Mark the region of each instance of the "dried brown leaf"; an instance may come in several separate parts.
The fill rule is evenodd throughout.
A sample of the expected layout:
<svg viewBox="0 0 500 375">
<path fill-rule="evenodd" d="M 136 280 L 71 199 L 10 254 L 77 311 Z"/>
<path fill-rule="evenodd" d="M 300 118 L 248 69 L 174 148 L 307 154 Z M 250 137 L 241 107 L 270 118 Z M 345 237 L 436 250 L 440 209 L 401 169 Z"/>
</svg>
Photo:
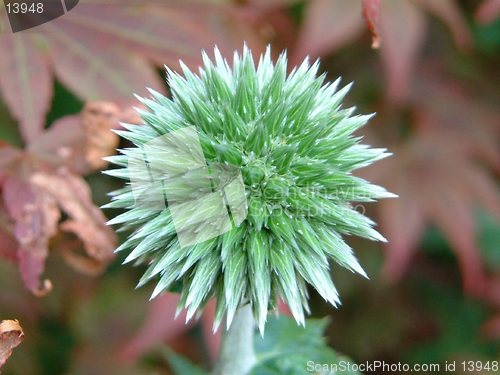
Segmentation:
<svg viewBox="0 0 500 375">
<path fill-rule="evenodd" d="M 69 239 L 65 239 L 65 242 L 61 244 L 58 248 L 66 263 L 79 272 L 88 275 L 92 276 L 96 276 L 102 273 L 105 269 L 106 264 L 98 260 L 89 257 L 89 256 L 80 254 L 81 242 L 80 240 L 72 241 Z"/>
<path fill-rule="evenodd" d="M 3 258 L 17 262 L 26 287 L 35 294 L 41 296 L 49 292 L 51 288 L 50 281 L 46 280 L 40 286 L 40 278 L 43 272 L 49 249 L 49 241 L 61 230 L 71 234 L 73 241 L 77 237 L 79 246 L 62 249 L 64 258 L 77 269 L 93 274 L 101 271 L 111 260 L 116 243 L 115 235 L 110 228 L 105 225 L 106 219 L 102 213 L 92 202 L 90 189 L 80 175 L 104 167 L 102 157 L 113 153 L 118 143 L 117 137 L 110 129 L 117 127 L 122 114 L 121 110 L 114 104 L 105 102 L 93 102 L 87 104 L 80 115 L 70 116 L 58 121 L 22 150 L 6 145 L 0 145 L 0 185 L 2 196 L 0 207 L 0 254 Z M 61 210 L 68 216 L 68 220 L 59 225 Z"/>
<path fill-rule="evenodd" d="M 115 103 L 105 102 L 89 102 L 85 106 L 81 114 L 64 117 L 58 120 L 39 138 L 29 145 L 30 152 L 36 155 L 38 160 L 42 160 L 55 167 L 64 166 L 79 174 L 84 174 L 104 168 L 107 164 L 102 158 L 114 153 L 119 141 L 117 135 L 110 130 L 118 127 L 121 119 L 128 115 L 128 111 L 122 112 Z"/>
<path fill-rule="evenodd" d="M 100 262 L 105 264 L 112 259 L 114 250 L 116 246 L 116 239 L 113 232 L 106 224 L 106 219 L 103 214 L 92 202 L 90 189 L 83 179 L 62 168 L 53 173 L 35 172 L 32 177 L 33 184 L 50 196 L 67 215 L 70 218 L 61 224 L 61 229 L 75 234 L 83 243 L 87 254 L 92 258 Z"/>
<path fill-rule="evenodd" d="M 130 107 L 129 107 L 122 111 L 122 112 L 120 116 L 120 122 L 128 124 L 138 124 L 136 125 L 142 124 L 143 120 L 140 117 L 138 113 L 134 108 Z M 121 129 L 121 125 L 119 123 L 116 127 L 117 129 Z M 136 108 L 141 108 L 141 105 L 137 105 Z"/>
<path fill-rule="evenodd" d="M 121 111 L 115 104 L 106 102 L 91 102 L 86 105 L 83 111 L 81 119 L 85 134 L 85 140 L 84 153 L 85 159 L 91 170 L 97 170 L 102 169 L 108 164 L 102 158 L 114 153 L 119 143 L 119 139 L 117 134 L 110 130 L 116 128 L 118 124 Z"/>
<path fill-rule="evenodd" d="M 4 320 L 0 322 L 0 368 L 4 365 L 7 360 L 11 355 L 14 348 L 18 346 L 24 339 L 24 334 L 22 328 L 17 320 Z"/>
</svg>

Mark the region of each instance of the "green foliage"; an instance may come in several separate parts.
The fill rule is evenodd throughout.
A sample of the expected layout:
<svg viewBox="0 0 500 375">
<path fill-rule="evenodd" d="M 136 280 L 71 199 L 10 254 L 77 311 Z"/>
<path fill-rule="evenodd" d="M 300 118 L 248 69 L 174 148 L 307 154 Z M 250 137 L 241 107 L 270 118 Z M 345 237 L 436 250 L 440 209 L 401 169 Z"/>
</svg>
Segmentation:
<svg viewBox="0 0 500 375">
<path fill-rule="evenodd" d="M 481 249 L 487 263 L 492 268 L 500 266 L 500 253 L 498 247 L 500 243 L 500 223 L 491 215 L 484 211 L 480 211 L 477 216 Z"/>
<path fill-rule="evenodd" d="M 350 359 L 337 353 L 327 345 L 323 336 L 328 320 L 326 319 L 308 319 L 305 327 L 297 326 L 291 319 L 284 317 L 272 317 L 267 324 L 266 331 L 264 338 L 259 336 L 255 338 L 256 352 L 258 363 L 253 369 L 251 375 L 265 375 L 278 374 L 301 375 L 307 372 L 307 363 L 312 361 L 317 364 L 340 365 L 341 360 L 345 363 L 353 363 Z M 346 371 L 342 373 L 350 375 L 355 375 L 360 374 L 356 371 Z"/>
<path fill-rule="evenodd" d="M 15 122 L 10 116 L 4 103 L 0 102 L 0 120 L 2 125 L 0 127 L 0 140 L 1 140 L 15 146 L 22 146 L 22 140 L 18 130 Z"/>
<path fill-rule="evenodd" d="M 383 188 L 353 176 L 351 172 L 389 155 L 385 149 L 370 149 L 351 134 L 364 125 L 371 116 L 353 115 L 354 108 L 343 109 L 340 104 L 351 86 L 338 89 L 339 81 L 324 83 L 325 75 L 318 76 L 318 61 L 311 66 L 307 60 L 287 75 L 287 61 L 284 53 L 273 65 L 269 48 L 256 67 L 250 52 L 245 46 L 242 57 L 235 52 L 232 68 L 215 49 L 215 64 L 204 54 L 204 65 L 198 77 L 182 64 L 184 76 L 168 70 L 168 80 L 172 94 L 171 99 L 152 91 L 152 99 L 140 99 L 148 111 L 140 111 L 145 126 L 128 126 L 118 134 L 134 143 L 135 147 L 123 150 L 121 155 L 107 159 L 123 168 L 106 171 L 110 175 L 132 181 L 151 178 L 126 160 L 147 160 L 154 180 L 165 178 L 165 170 L 176 170 L 180 177 L 167 179 L 168 187 L 160 187 L 160 197 L 176 194 L 196 195 L 201 181 L 183 171 L 189 158 L 179 151 L 171 158 L 168 142 L 156 142 L 164 136 L 194 125 L 206 160 L 210 169 L 236 167 L 242 173 L 249 214 L 241 224 L 217 237 L 188 246 L 182 246 L 179 239 L 179 224 L 173 221 L 171 210 L 140 204 L 135 191 L 128 187 L 112 193 L 112 201 L 107 207 L 128 209 L 109 223 L 136 229 L 134 233 L 119 249 L 133 250 L 127 259 L 150 264 L 140 284 L 161 277 L 152 297 L 172 286 L 178 280 L 183 281 L 180 306 L 188 308 L 188 319 L 201 309 L 212 296 L 217 297 L 215 325 L 219 324 L 226 313 L 228 327 L 237 308 L 248 300 L 263 332 L 268 310 L 281 298 L 285 300 L 299 324 L 304 324 L 304 311 L 308 311 L 306 284 L 311 284 L 325 300 L 335 306 L 340 300 L 330 277 L 328 260 L 332 259 L 341 265 L 364 276 L 364 272 L 341 235 L 355 235 L 374 240 L 386 241 L 373 227 L 374 223 L 351 207 L 349 201 L 367 201 L 394 196 Z M 209 218 L 217 216 L 220 208 L 201 198 L 192 215 Z M 181 147 L 191 150 L 191 146 L 180 139 Z"/>
<path fill-rule="evenodd" d="M 183 375 L 187 374 L 194 375 L 208 375 L 208 373 L 198 367 L 182 356 L 176 353 L 168 348 L 163 348 L 163 354 L 173 371 L 175 375 Z"/>
<path fill-rule="evenodd" d="M 45 124 L 50 125 L 58 119 L 68 115 L 76 114 L 82 111 L 84 104 L 64 86 L 60 82 L 56 80 L 54 82 L 54 94 L 53 96 L 50 110 L 47 114 Z"/>
<path fill-rule="evenodd" d="M 477 44 L 481 51 L 488 55 L 492 56 L 496 56 L 498 49 L 500 46 L 500 20 L 497 20 L 487 25 L 474 25 L 473 29 L 474 35 L 476 39 Z"/>
<path fill-rule="evenodd" d="M 439 331 L 434 340 L 430 340 L 423 345 L 416 345 L 407 354 L 407 360 L 416 363 L 442 363 L 447 360 L 454 359 L 468 359 L 495 358 L 500 348 L 499 341 L 489 343 L 477 335 L 487 315 L 487 308 L 482 304 L 471 299 L 464 299 L 459 292 L 447 286 L 436 283 L 422 282 L 420 286 L 420 293 L 425 311 L 431 314 L 435 318 Z"/>
<path fill-rule="evenodd" d="M 39 344 L 37 348 L 37 356 L 38 361 L 42 367 L 39 374 L 49 374 L 66 373 L 70 364 L 70 354 L 76 345 L 73 334 L 67 325 L 61 324 L 64 323 L 54 319 L 46 318 L 40 321 L 39 325 L 40 335 Z"/>
<path fill-rule="evenodd" d="M 257 359 L 257 364 L 252 368 L 251 375 L 302 375 L 306 373 L 311 373 L 306 365 L 318 364 L 332 366 L 350 363 L 355 364 L 352 360 L 345 356 L 339 354 L 328 346 L 323 336 L 328 320 L 324 319 L 308 319 L 305 327 L 300 327 L 291 319 L 285 316 L 269 318 L 266 328 L 266 332 L 263 337 L 257 334 L 254 342 Z M 165 347 L 163 354 L 176 375 L 190 374 L 195 375 L 209 374 L 193 364 L 185 358 Z M 344 371 L 343 373 L 349 375 L 359 375 L 358 371 Z"/>
</svg>

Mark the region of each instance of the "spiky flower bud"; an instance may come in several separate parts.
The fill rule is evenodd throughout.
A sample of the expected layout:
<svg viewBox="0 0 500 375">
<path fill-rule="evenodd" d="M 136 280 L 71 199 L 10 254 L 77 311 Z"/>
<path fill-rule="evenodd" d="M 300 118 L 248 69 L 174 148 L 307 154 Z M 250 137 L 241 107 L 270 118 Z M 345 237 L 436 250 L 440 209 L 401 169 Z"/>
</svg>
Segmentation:
<svg viewBox="0 0 500 375">
<path fill-rule="evenodd" d="M 339 301 L 337 291 L 330 277 L 329 259 L 359 274 L 366 275 L 341 235 L 355 235 L 375 240 L 385 240 L 373 227 L 374 223 L 353 208 L 350 201 L 363 202 L 394 195 L 350 173 L 387 156 L 386 149 L 370 149 L 351 134 L 366 123 L 371 116 L 353 115 L 354 108 L 342 109 L 341 104 L 351 85 L 338 89 L 339 80 L 325 84 L 325 75 L 317 76 L 318 62 L 310 65 L 307 60 L 287 75 L 287 62 L 284 53 L 273 65 L 268 48 L 256 67 L 249 50 L 245 47 L 241 56 L 235 52 L 232 67 L 215 49 L 215 63 L 203 54 L 204 65 L 197 76 L 182 64 L 183 76 L 167 69 L 171 98 L 152 91 L 150 99 L 140 99 L 147 109 L 139 112 L 145 124 L 141 126 L 123 124 L 126 130 L 117 132 L 136 146 L 107 159 L 121 167 L 106 173 L 129 181 L 126 187 L 113 193 L 108 207 L 127 209 L 124 213 L 111 220 L 110 224 L 120 224 L 135 231 L 118 250 L 131 249 L 126 260 L 149 264 L 139 284 L 160 277 L 152 297 L 170 288 L 182 291 L 179 309 L 188 308 L 188 319 L 200 311 L 211 297 L 217 298 L 216 327 L 226 315 L 229 326 L 237 308 L 249 302 L 262 332 L 269 309 L 274 309 L 279 298 L 286 302 L 298 323 L 304 324 L 304 311 L 308 311 L 307 284 L 311 284 L 324 299 L 335 306 Z"/>
</svg>

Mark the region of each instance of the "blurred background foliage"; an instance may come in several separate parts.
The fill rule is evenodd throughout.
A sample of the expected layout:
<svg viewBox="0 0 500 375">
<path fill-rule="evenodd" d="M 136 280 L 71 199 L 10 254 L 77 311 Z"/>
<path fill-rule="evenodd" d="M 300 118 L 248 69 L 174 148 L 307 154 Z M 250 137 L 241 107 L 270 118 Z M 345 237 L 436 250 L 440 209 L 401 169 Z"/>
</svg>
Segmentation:
<svg viewBox="0 0 500 375">
<path fill-rule="evenodd" d="M 170 374 L 165 344 L 207 369 L 217 355 L 219 336 L 210 334 L 213 306 L 209 305 L 199 324 L 184 325 L 183 315 L 173 321 L 177 296 L 169 294 L 148 303 L 152 286 L 134 289 L 142 270 L 121 267 L 121 254 L 112 259 L 113 244 L 122 242 L 126 234 L 109 232 L 97 207 L 107 202 L 106 193 L 119 187 L 119 182 L 101 174 L 101 157 L 113 152 L 117 141 L 109 131 L 121 121 L 138 122 L 129 106 L 137 104 L 131 93 L 145 94 L 145 86 L 167 92 L 162 65 L 178 68 L 178 58 L 195 67 L 202 48 L 210 51 L 215 43 L 228 57 L 246 41 L 257 54 L 270 42 L 276 55 L 285 48 L 293 65 L 306 56 L 321 57 L 323 69 L 331 80 L 342 75 L 344 83 L 355 81 L 347 104 L 357 106 L 360 112 L 377 112 L 376 118 L 361 132 L 369 143 L 389 148 L 396 155 L 360 173 L 399 194 L 400 199 L 358 207 L 379 222 L 389 242 L 386 247 L 353 238 L 351 242 L 372 280 L 366 281 L 334 266 L 331 273 L 341 292 L 343 306 L 335 311 L 312 293 L 312 317 L 330 317 L 325 333 L 330 346 L 359 362 L 374 360 L 415 363 L 442 363 L 453 360 L 500 360 L 500 198 L 498 181 L 500 169 L 500 1 L 496 0 L 382 0 L 377 14 L 365 13 L 369 28 L 362 18 L 362 0 L 164 0 L 82 0 L 72 12 L 52 22 L 15 35 L 11 34 L 2 5 L 0 9 L 0 190 L 0 319 L 20 319 L 26 338 L 2 370 L 8 375 L 44 374 Z M 373 41 L 381 43 L 379 50 L 370 48 Z M 104 212 L 109 219 L 118 212 Z"/>
</svg>

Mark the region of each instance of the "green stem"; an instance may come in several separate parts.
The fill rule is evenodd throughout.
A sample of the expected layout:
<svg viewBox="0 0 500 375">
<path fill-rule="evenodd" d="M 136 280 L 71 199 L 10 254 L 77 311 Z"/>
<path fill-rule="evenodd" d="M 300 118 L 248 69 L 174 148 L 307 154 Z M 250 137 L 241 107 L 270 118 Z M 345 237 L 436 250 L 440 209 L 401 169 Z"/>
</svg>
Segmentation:
<svg viewBox="0 0 500 375">
<path fill-rule="evenodd" d="M 220 354 L 212 375 L 247 375 L 256 362 L 256 358 L 253 346 L 254 324 L 253 314 L 250 304 L 238 308 L 229 330 L 223 332 Z"/>
</svg>

